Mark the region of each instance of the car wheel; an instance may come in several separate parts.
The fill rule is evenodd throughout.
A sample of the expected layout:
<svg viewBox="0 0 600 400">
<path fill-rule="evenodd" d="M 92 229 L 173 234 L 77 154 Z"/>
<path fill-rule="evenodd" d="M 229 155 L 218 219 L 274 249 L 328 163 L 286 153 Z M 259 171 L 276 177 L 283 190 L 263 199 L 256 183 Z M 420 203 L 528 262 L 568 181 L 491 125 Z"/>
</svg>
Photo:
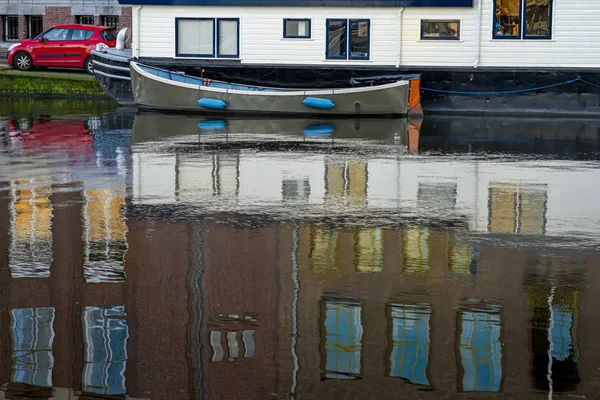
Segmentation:
<svg viewBox="0 0 600 400">
<path fill-rule="evenodd" d="M 24 52 L 20 52 L 14 56 L 13 64 L 15 68 L 19 70 L 26 71 L 30 70 L 33 66 L 33 64 L 32 59 L 30 55 Z"/>
<path fill-rule="evenodd" d="M 92 75 L 94 74 L 93 69 L 93 65 L 92 58 L 91 56 L 86 58 L 84 65 L 85 70 L 88 74 Z"/>
</svg>

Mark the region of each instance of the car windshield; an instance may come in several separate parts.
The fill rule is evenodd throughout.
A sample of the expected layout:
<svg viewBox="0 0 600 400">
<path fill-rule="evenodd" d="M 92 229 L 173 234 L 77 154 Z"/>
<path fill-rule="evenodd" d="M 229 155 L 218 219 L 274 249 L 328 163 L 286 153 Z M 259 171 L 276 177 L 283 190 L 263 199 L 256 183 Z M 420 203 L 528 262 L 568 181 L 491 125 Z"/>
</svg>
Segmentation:
<svg viewBox="0 0 600 400">
<path fill-rule="evenodd" d="M 115 29 L 108 29 L 101 32 L 101 34 L 103 39 L 109 41 L 116 40 L 117 36 L 117 34 Z"/>
</svg>

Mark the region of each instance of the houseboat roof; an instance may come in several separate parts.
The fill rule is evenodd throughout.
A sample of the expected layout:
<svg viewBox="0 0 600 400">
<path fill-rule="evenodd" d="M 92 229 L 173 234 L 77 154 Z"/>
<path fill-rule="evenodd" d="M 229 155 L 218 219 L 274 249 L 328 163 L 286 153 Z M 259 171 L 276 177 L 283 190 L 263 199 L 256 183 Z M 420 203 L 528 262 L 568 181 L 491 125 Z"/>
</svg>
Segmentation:
<svg viewBox="0 0 600 400">
<path fill-rule="evenodd" d="M 118 0 L 121 5 L 144 5 L 177 6 L 231 6 L 292 7 L 473 7 L 473 0 Z"/>
</svg>

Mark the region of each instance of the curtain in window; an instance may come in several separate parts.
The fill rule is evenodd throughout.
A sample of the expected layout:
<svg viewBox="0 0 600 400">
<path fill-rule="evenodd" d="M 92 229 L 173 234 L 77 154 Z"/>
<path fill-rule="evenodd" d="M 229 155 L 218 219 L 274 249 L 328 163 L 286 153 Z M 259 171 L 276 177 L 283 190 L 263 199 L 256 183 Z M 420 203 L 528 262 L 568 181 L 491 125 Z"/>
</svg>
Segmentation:
<svg viewBox="0 0 600 400">
<path fill-rule="evenodd" d="M 202 55 L 210 55 L 214 54 L 214 20 L 178 20 L 178 37 L 177 50 L 179 54 Z"/>
<path fill-rule="evenodd" d="M 219 20 L 219 35 L 218 56 L 237 56 L 238 50 L 238 21 L 224 20 Z"/>
<path fill-rule="evenodd" d="M 365 21 L 351 21 L 351 44 L 350 57 L 368 58 L 369 36 L 369 23 Z"/>
<path fill-rule="evenodd" d="M 347 37 L 346 21 L 327 21 L 328 36 L 328 57 L 346 57 L 347 41 Z"/>
</svg>

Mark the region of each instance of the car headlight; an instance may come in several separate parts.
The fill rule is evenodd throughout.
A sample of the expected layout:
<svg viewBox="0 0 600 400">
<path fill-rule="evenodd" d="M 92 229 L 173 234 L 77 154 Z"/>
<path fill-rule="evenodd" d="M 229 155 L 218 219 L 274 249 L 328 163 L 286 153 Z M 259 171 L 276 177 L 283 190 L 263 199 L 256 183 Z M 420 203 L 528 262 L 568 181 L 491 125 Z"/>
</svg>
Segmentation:
<svg viewBox="0 0 600 400">
<path fill-rule="evenodd" d="M 7 50 L 7 52 L 9 52 L 15 48 L 16 47 L 22 44 L 20 43 L 15 43 L 11 45 L 10 45 Z"/>
</svg>

